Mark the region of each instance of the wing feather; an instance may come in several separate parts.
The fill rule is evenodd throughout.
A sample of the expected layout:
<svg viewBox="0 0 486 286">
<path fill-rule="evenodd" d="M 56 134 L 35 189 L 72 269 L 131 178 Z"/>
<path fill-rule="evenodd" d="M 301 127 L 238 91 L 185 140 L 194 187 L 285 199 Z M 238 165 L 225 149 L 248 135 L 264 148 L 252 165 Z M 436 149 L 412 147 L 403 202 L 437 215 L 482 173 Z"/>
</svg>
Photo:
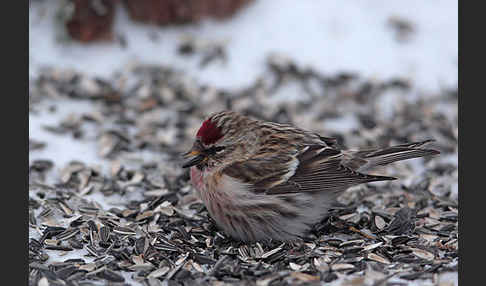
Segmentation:
<svg viewBox="0 0 486 286">
<path fill-rule="evenodd" d="M 374 181 L 391 180 L 396 179 L 391 177 L 369 175 L 360 173 L 342 164 L 344 154 L 340 151 L 325 145 L 315 144 L 302 147 L 302 151 L 293 156 L 279 152 L 273 155 L 267 160 L 262 160 L 261 156 L 240 162 L 236 162 L 226 167 L 222 172 L 230 176 L 250 184 L 253 192 L 260 193 L 264 193 L 269 195 L 304 192 L 329 192 L 338 193 L 354 185 Z M 258 176 L 251 176 L 251 174 L 256 174 L 259 168 Z"/>
</svg>

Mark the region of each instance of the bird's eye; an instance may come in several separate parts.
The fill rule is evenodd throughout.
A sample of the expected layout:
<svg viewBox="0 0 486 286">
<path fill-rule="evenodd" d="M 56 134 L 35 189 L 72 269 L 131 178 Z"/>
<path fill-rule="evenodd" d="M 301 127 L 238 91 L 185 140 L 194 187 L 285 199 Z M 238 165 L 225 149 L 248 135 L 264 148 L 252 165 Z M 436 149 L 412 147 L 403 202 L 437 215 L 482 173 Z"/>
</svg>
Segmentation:
<svg viewBox="0 0 486 286">
<path fill-rule="evenodd" d="M 218 153 L 224 150 L 226 148 L 223 146 L 218 146 L 216 147 L 215 148 L 215 152 Z"/>
<path fill-rule="evenodd" d="M 206 152 L 207 154 L 212 155 L 216 154 L 224 150 L 226 148 L 223 146 L 213 146 L 206 150 Z"/>
</svg>

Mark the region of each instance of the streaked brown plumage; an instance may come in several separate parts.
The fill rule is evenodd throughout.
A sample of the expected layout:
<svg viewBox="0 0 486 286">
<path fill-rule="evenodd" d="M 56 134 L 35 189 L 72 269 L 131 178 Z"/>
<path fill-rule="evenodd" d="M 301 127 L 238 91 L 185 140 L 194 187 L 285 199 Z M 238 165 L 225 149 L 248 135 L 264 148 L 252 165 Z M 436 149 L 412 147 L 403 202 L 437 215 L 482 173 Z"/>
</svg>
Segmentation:
<svg viewBox="0 0 486 286">
<path fill-rule="evenodd" d="M 364 170 L 401 160 L 439 154 L 436 150 L 420 148 L 429 141 L 416 142 L 380 149 L 360 151 L 339 150 L 335 139 L 327 137 L 289 125 L 256 120 L 231 111 L 222 111 L 209 116 L 198 131 L 193 147 L 185 156 L 192 158 L 183 167 L 190 167 L 191 180 L 198 194 L 206 206 L 211 216 L 224 231 L 236 239 L 247 241 L 254 241 L 271 239 L 284 241 L 297 239 L 323 218 L 336 197 L 348 188 L 355 185 L 369 182 L 391 180 L 396 178 L 364 174 Z"/>
</svg>

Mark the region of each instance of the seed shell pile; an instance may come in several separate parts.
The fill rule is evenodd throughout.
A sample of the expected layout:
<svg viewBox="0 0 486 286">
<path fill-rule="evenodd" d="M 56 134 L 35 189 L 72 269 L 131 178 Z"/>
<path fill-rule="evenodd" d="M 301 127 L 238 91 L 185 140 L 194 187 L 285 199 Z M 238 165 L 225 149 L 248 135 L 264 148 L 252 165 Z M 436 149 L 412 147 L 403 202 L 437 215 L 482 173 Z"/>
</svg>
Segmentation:
<svg viewBox="0 0 486 286">
<path fill-rule="evenodd" d="M 91 105 L 89 110 L 71 114 L 57 123 L 43 126 L 46 132 L 97 146 L 97 153 L 110 167 L 105 169 L 80 160 L 61 165 L 48 159 L 40 158 L 29 160 L 29 285 L 40 285 L 275 285 L 407 285 L 413 281 L 419 285 L 456 285 L 444 275 L 457 272 L 458 255 L 457 142 L 457 90 L 445 89 L 434 94 L 423 94 L 405 79 L 373 80 L 350 73 L 326 74 L 304 67 L 285 57 L 274 55 L 268 57 L 266 71 L 249 86 L 234 90 L 222 89 L 198 83 L 173 67 L 135 64 L 107 78 L 91 77 L 74 71 L 46 68 L 30 81 L 29 108 L 31 116 L 44 112 L 58 113 L 64 101 Z M 367 148 L 434 138 L 431 146 L 441 151 L 441 156 L 397 163 L 379 171 L 380 174 L 398 176 L 401 180 L 357 186 L 347 191 L 329 213 L 302 241 L 287 243 L 278 242 L 245 244 L 231 239 L 218 229 L 202 203 L 194 196 L 187 170 L 181 168 L 181 154 L 188 149 L 201 122 L 209 113 L 229 108 L 262 119 L 290 123 L 336 138 L 343 148 Z M 30 156 L 49 148 L 50 143 L 29 137 Z"/>
</svg>

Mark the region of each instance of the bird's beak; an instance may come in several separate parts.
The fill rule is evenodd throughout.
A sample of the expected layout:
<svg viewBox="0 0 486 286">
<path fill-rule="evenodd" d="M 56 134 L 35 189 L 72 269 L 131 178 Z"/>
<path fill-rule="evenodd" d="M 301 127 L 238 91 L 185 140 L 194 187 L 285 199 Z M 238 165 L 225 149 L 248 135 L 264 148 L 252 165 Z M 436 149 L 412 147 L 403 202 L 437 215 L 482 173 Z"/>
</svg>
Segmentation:
<svg viewBox="0 0 486 286">
<path fill-rule="evenodd" d="M 197 150 L 190 150 L 190 151 L 182 155 L 186 158 L 192 158 L 183 165 L 182 168 L 186 168 L 191 167 L 197 165 L 202 162 L 206 159 L 206 156 L 199 151 Z"/>
</svg>

